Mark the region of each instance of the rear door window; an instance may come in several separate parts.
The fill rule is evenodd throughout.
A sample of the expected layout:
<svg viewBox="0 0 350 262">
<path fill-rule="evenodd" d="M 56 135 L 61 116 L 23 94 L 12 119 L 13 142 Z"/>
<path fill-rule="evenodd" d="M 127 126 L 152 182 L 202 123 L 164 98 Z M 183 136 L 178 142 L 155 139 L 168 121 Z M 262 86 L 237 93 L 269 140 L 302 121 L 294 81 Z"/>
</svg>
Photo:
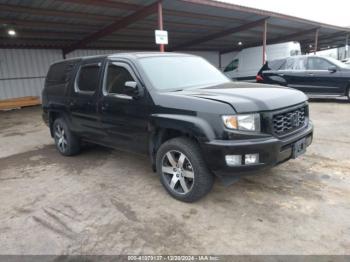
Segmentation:
<svg viewBox="0 0 350 262">
<path fill-rule="evenodd" d="M 99 83 L 99 79 L 101 63 L 95 63 L 93 64 L 88 64 L 81 66 L 80 71 L 79 69 L 78 75 L 76 80 L 75 89 L 76 92 L 93 93 L 98 89 Z"/>
<path fill-rule="evenodd" d="M 302 57 L 300 58 L 296 58 L 294 61 L 294 70 L 305 70 L 306 68 L 306 59 Z"/>
<path fill-rule="evenodd" d="M 294 66 L 294 59 L 292 58 L 288 58 L 290 59 L 287 59 L 285 66 L 285 68 L 283 69 L 288 70 L 293 70 Z"/>
<path fill-rule="evenodd" d="M 300 58 L 288 58 L 285 65 L 285 70 L 305 70 L 306 68 L 306 59 L 302 57 L 298 57 Z"/>
</svg>

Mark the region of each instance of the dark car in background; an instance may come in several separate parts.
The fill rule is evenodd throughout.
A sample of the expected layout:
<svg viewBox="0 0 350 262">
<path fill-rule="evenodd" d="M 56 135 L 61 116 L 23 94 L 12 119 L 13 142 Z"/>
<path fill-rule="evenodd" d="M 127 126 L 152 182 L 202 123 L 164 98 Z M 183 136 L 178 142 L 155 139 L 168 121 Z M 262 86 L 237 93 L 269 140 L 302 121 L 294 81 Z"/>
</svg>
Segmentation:
<svg viewBox="0 0 350 262">
<path fill-rule="evenodd" d="M 298 56 L 296 57 L 289 57 L 289 58 L 267 61 L 259 71 L 256 77 L 258 83 L 274 84 L 291 87 L 312 95 L 328 95 L 347 96 L 350 102 L 350 66 L 343 63 L 330 57 L 310 56 Z"/>
</svg>

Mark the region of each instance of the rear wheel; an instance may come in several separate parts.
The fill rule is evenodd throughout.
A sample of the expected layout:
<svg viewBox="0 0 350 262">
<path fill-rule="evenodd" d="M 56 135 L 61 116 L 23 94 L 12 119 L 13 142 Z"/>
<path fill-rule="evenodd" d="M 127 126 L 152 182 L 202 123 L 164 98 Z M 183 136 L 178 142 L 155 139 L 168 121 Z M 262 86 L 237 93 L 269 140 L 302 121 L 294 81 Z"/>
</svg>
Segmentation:
<svg viewBox="0 0 350 262">
<path fill-rule="evenodd" d="M 77 154 L 80 150 L 80 144 L 79 140 L 69 129 L 64 119 L 60 118 L 59 118 L 54 121 L 53 125 L 54 137 L 56 147 L 61 154 L 67 156 L 71 156 Z"/>
<path fill-rule="evenodd" d="M 350 101 L 350 85 L 347 89 L 347 96 L 349 103 Z"/>
<path fill-rule="evenodd" d="M 171 196 L 181 201 L 188 202 L 193 202 L 205 196 L 211 189 L 214 182 L 213 176 L 206 166 L 201 154 L 198 144 L 187 138 L 174 138 L 164 143 L 159 149 L 157 153 L 156 164 L 157 162 L 157 171 L 160 176 L 161 181 L 164 187 Z"/>
</svg>

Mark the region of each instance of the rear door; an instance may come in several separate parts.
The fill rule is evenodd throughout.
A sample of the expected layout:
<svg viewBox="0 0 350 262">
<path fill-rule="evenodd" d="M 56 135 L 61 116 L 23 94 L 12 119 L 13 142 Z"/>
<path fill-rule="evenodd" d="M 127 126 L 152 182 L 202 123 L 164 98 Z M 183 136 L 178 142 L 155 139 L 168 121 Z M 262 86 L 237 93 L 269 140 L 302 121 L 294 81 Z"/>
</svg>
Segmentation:
<svg viewBox="0 0 350 262">
<path fill-rule="evenodd" d="M 332 67 L 337 68 L 334 64 L 327 60 L 321 57 L 308 57 L 307 64 L 307 72 L 306 91 L 307 93 L 324 94 L 343 94 L 343 80 L 341 72 L 339 69 L 335 71 L 328 70 Z"/>
<path fill-rule="evenodd" d="M 267 61 L 259 71 L 256 78 L 257 82 L 260 82 L 268 84 L 285 85 L 286 85 L 286 83 L 285 79 L 281 76 L 279 72 L 280 70 L 284 70 L 286 62 L 286 59 L 279 59 L 277 60 Z"/>
<path fill-rule="evenodd" d="M 306 58 L 304 57 L 296 57 L 292 58 L 288 58 L 286 62 L 285 66 L 283 70 L 279 70 L 278 75 L 284 79 L 286 83 L 286 86 L 294 88 L 303 91 L 305 91 L 306 71 Z"/>
<path fill-rule="evenodd" d="M 150 98 L 143 88 L 135 72 L 132 68 L 131 64 L 125 61 L 111 61 L 106 65 L 103 88 L 103 96 L 100 101 L 99 106 L 101 114 L 102 127 L 106 133 L 107 140 L 105 142 L 123 150 L 141 153 L 148 153 L 148 148 L 149 134 L 148 130 L 149 116 L 151 113 Z M 126 81 L 136 81 L 140 91 L 140 96 L 134 97 L 127 95 L 124 90 Z"/>
<path fill-rule="evenodd" d="M 274 60 L 268 63 L 270 70 L 263 71 L 263 75 L 264 81 L 268 83 L 277 84 L 294 88 L 304 91 L 304 87 L 306 74 L 305 66 L 306 62 L 306 59 L 302 57 L 294 57 L 296 58 L 291 58 L 276 60 Z"/>
<path fill-rule="evenodd" d="M 81 63 L 77 73 L 71 93 L 69 104 L 72 120 L 72 129 L 83 137 L 95 141 L 101 140 L 104 135 L 101 128 L 97 105 L 99 90 L 102 80 L 102 64 L 104 60 L 103 58 L 96 58 L 85 60 Z"/>
</svg>

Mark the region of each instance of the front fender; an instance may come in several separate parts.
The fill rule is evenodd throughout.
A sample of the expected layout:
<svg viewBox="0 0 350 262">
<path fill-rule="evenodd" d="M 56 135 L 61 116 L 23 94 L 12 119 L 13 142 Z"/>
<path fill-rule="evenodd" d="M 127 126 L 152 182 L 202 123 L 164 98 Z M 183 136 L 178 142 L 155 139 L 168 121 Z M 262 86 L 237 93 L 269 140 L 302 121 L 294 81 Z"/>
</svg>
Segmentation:
<svg viewBox="0 0 350 262">
<path fill-rule="evenodd" d="M 194 137 L 199 141 L 210 141 L 215 139 L 215 133 L 213 129 L 210 125 L 207 120 L 204 119 L 197 116 L 182 115 L 174 114 L 155 114 L 151 116 L 150 122 L 152 127 L 156 129 L 159 128 L 174 129 L 190 135 Z"/>
</svg>

